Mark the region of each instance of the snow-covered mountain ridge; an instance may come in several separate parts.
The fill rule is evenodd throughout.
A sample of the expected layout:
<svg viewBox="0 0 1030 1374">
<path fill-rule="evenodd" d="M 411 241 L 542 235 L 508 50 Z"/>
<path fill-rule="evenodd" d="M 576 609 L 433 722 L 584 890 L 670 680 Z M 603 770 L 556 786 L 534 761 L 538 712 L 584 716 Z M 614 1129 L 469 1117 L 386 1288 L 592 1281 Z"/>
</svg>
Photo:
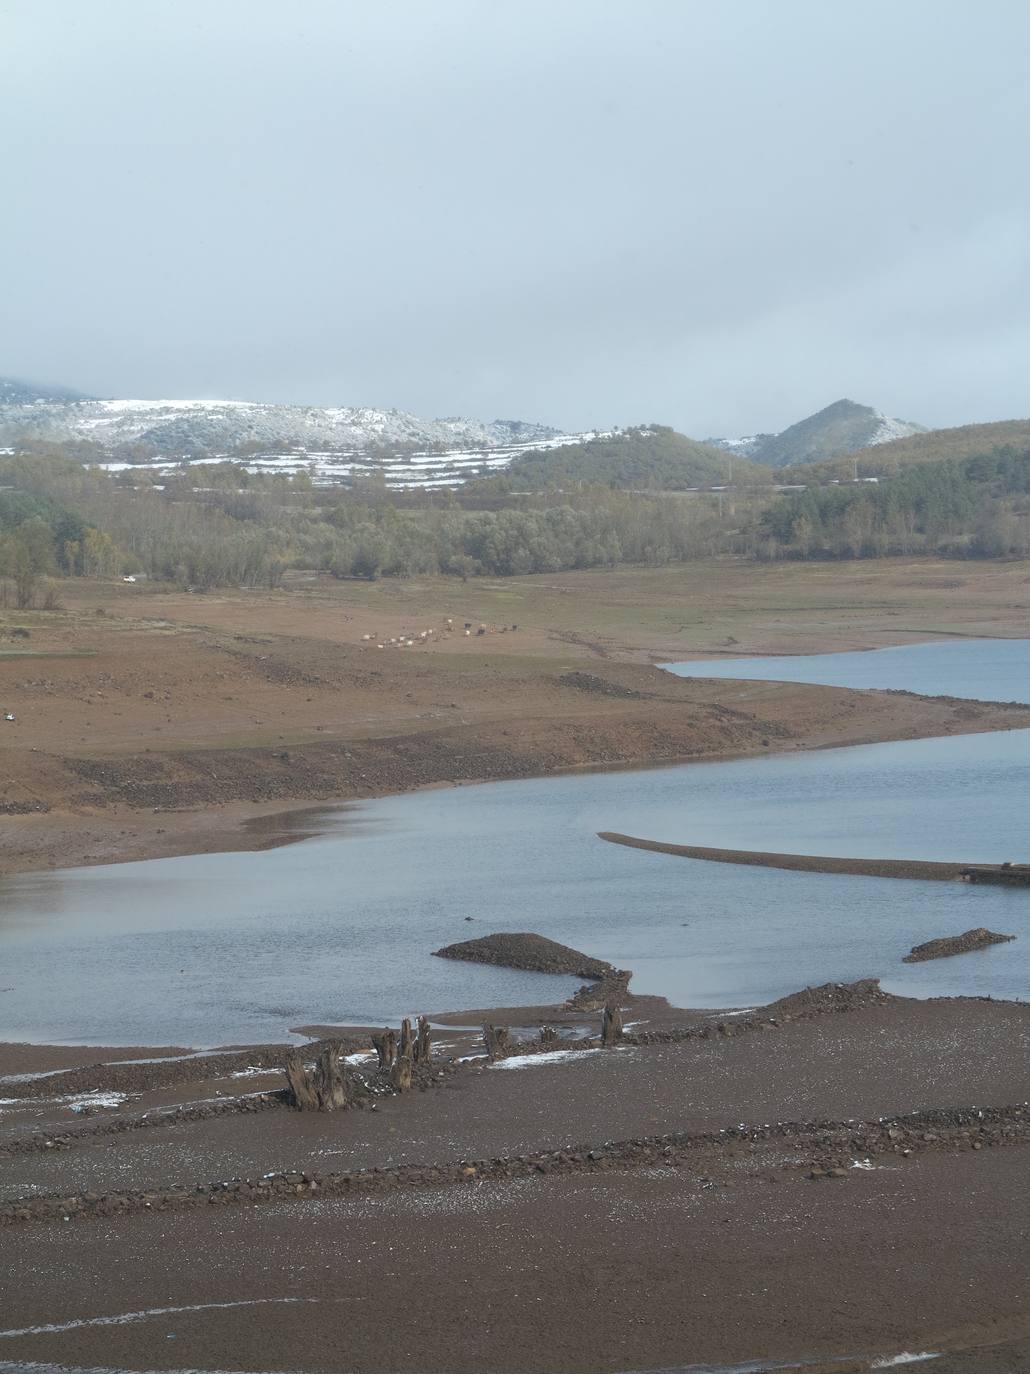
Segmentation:
<svg viewBox="0 0 1030 1374">
<path fill-rule="evenodd" d="M 87 439 L 111 450 L 125 444 L 146 444 L 169 456 L 228 450 L 247 444 L 274 447 L 301 445 L 324 449 L 353 449 L 381 445 L 438 445 L 485 448 L 556 438 L 561 432 L 544 424 L 498 420 L 489 423 L 463 418 L 424 419 L 403 411 L 365 407 L 312 407 L 230 400 L 57 399 L 51 395 L 27 400 L 28 388 L 0 382 L 0 445 L 34 441 L 63 442 Z"/>
</svg>

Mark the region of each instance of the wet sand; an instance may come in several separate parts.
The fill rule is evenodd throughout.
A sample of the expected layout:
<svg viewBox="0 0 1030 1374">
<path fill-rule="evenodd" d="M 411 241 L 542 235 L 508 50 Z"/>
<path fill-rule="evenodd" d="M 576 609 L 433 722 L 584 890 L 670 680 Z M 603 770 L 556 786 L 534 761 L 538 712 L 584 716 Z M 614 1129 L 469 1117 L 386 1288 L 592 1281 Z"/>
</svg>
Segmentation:
<svg viewBox="0 0 1030 1374">
<path fill-rule="evenodd" d="M 927 1156 L 893 1170 L 854 1171 L 843 1181 L 812 1182 L 798 1175 L 744 1166 L 716 1179 L 676 1169 L 467 1186 L 460 1189 L 217 1211 L 217 1222 L 204 1215 L 138 1216 L 101 1226 L 27 1227 L 5 1233 L 3 1265 L 20 1279 L 4 1309 L 0 1358 L 131 1369 L 242 1369 L 364 1374 L 598 1374 L 778 1357 L 885 1356 L 1026 1337 L 1025 1264 L 1030 1205 L 1021 1150 Z M 1005 1366 L 982 1359 L 971 1366 L 982 1374 Z M 88 1325 L 94 1315 L 117 1319 L 109 1324 Z"/>
</svg>

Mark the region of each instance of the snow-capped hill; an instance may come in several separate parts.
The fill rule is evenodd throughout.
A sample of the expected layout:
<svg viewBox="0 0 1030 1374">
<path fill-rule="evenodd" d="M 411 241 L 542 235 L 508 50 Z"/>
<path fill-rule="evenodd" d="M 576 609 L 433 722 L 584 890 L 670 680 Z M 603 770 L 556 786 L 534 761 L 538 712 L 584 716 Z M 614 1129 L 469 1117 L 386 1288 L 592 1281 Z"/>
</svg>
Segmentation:
<svg viewBox="0 0 1030 1374">
<path fill-rule="evenodd" d="M 861 449 L 926 431 L 925 427 L 915 423 L 889 417 L 871 407 L 842 399 L 777 434 L 760 434 L 738 439 L 709 439 L 708 443 L 745 456 L 755 462 L 777 467 L 841 457 Z"/>
<path fill-rule="evenodd" d="M 22 394 L 12 389 L 10 398 L 0 392 L 0 444 L 41 440 L 56 442 L 88 439 L 108 449 L 142 442 L 169 456 L 235 449 L 241 445 L 282 446 L 301 445 L 331 449 L 416 444 L 485 448 L 557 437 L 560 432 L 550 427 L 521 421 L 496 421 L 490 424 L 464 418 L 424 419 L 402 411 L 360 407 L 305 407 L 232 400 L 74 400 Z"/>
</svg>

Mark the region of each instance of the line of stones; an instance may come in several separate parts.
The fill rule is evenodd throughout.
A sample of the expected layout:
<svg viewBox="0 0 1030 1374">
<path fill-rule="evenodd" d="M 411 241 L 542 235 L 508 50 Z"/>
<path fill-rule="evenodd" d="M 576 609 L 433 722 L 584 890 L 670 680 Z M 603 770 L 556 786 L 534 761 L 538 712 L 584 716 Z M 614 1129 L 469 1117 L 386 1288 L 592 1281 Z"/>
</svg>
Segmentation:
<svg viewBox="0 0 1030 1374">
<path fill-rule="evenodd" d="M 412 1165 L 339 1173 L 285 1172 L 254 1179 L 241 1179 L 156 1190 L 31 1197 L 0 1205 L 0 1227 L 32 1221 L 69 1221 L 153 1211 L 179 1211 L 223 1204 L 254 1204 L 298 1198 L 338 1198 L 403 1189 L 503 1181 L 542 1175 L 588 1174 L 611 1169 L 684 1165 L 701 1154 L 744 1145 L 784 1144 L 805 1152 L 822 1167 L 812 1168 L 808 1177 L 841 1177 L 852 1157 L 891 1154 L 907 1156 L 928 1151 L 980 1150 L 984 1148 L 1030 1143 L 1030 1103 L 1000 1108 L 960 1108 L 929 1110 L 873 1121 L 786 1123 L 728 1128 L 715 1132 L 670 1134 L 605 1143 L 592 1148 L 568 1148 L 438 1166 Z"/>
<path fill-rule="evenodd" d="M 13 1138 L 0 1144 L 0 1157 L 55 1150 L 68 1150 L 82 1141 L 102 1135 L 111 1135 L 173 1125 L 227 1115 L 257 1113 L 285 1106 L 282 1093 L 271 1092 L 244 1096 L 153 1111 L 138 1117 L 115 1117 L 73 1130 L 52 1134 L 37 1134 Z"/>
</svg>

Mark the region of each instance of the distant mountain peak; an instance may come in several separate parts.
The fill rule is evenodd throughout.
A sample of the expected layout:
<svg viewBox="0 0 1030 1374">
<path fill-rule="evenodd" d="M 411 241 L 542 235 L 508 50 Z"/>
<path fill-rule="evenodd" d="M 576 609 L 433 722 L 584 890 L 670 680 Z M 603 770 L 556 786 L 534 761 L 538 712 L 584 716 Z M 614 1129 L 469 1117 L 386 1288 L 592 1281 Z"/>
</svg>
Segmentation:
<svg viewBox="0 0 1030 1374">
<path fill-rule="evenodd" d="M 71 402 L 94 399 L 63 385 L 43 384 L 10 377 L 0 377 L 0 405 L 24 405 L 39 402 Z"/>
<path fill-rule="evenodd" d="M 842 398 L 776 434 L 758 434 L 735 439 L 709 439 L 709 443 L 768 466 L 779 467 L 841 457 L 859 450 L 926 431 L 923 425 L 890 417 L 878 410 L 847 398 Z"/>
</svg>

